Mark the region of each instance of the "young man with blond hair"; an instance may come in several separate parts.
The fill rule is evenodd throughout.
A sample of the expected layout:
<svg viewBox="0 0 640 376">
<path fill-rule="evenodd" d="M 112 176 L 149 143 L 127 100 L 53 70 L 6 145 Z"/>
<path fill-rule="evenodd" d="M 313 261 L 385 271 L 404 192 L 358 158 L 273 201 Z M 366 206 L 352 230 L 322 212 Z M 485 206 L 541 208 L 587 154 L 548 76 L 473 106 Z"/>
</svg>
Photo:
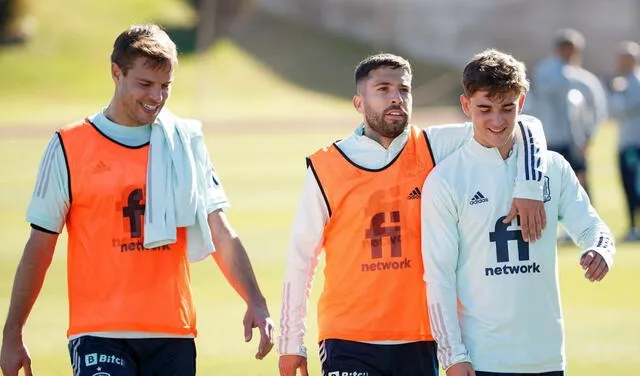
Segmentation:
<svg viewBox="0 0 640 376">
<path fill-rule="evenodd" d="M 43 284 L 60 233 L 65 225 L 68 233 L 67 268 L 69 311 L 69 349 L 74 376 L 108 375 L 115 376 L 175 376 L 196 375 L 196 316 L 190 288 L 189 260 L 203 258 L 211 253 L 229 282 L 248 304 L 244 321 L 246 342 L 251 339 L 252 328 L 259 327 L 261 339 L 256 357 L 262 359 L 272 348 L 272 326 L 265 300 L 260 291 L 245 249 L 222 211 L 230 206 L 206 151 L 200 123 L 178 118 L 163 108 L 170 95 L 174 71 L 178 62 L 175 43 L 157 25 L 136 25 L 125 30 L 116 38 L 111 58 L 111 77 L 115 85 L 114 95 L 107 107 L 81 121 L 59 129 L 50 141 L 42 160 L 27 217 L 32 229 L 16 273 L 8 316 L 4 327 L 0 364 L 4 376 L 16 376 L 22 367 L 27 376 L 32 374 L 30 357 L 23 340 L 24 326 Z"/>
</svg>

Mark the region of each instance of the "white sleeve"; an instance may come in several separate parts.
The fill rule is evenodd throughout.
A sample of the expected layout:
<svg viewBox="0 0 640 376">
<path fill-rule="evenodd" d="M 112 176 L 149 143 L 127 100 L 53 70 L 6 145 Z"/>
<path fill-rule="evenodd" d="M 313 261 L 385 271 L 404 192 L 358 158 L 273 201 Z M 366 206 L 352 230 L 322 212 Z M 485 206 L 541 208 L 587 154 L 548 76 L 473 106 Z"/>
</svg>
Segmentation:
<svg viewBox="0 0 640 376">
<path fill-rule="evenodd" d="M 540 154 L 547 150 L 546 140 L 541 122 L 537 118 L 527 115 L 519 115 L 517 129 L 515 133 L 515 143 L 519 150 L 517 157 L 518 161 L 517 177 L 514 183 L 513 197 L 542 201 L 543 183 L 541 179 L 546 170 L 546 166 Z M 433 126 L 425 128 L 427 136 L 436 164 L 461 147 L 469 139 L 473 136 L 473 127 L 471 123 L 451 124 L 439 126 Z"/>
<path fill-rule="evenodd" d="M 69 176 L 67 168 L 67 164 L 62 146 L 60 140 L 59 135 L 56 133 L 50 140 L 45 152 L 41 160 L 34 190 L 26 214 L 26 219 L 32 225 L 51 232 L 57 233 L 61 233 L 69 210 L 70 201 L 69 196 Z"/>
<path fill-rule="evenodd" d="M 313 171 L 308 167 L 290 238 L 289 250 L 286 257 L 286 266 L 283 287 L 280 327 L 281 332 L 278 349 L 280 354 L 293 354 L 307 356 L 304 347 L 304 337 L 306 330 L 306 319 L 309 294 L 320 254 L 322 250 L 324 228 L 329 218 L 328 208 Z"/>
<path fill-rule="evenodd" d="M 590 203 L 588 196 L 580 184 L 575 174 L 566 160 L 558 155 L 558 160 L 554 163 L 561 163 L 562 177 L 560 197 L 559 219 L 571 237 L 583 251 L 581 255 L 590 250 L 594 250 L 602 256 L 611 270 L 616 251 L 614 238 L 608 226 L 604 223 Z"/>
<path fill-rule="evenodd" d="M 518 149 L 517 160 L 517 176 L 514 185 L 513 197 L 542 201 L 543 197 L 543 184 L 542 177 L 545 173 L 547 168 L 545 159 L 540 157 L 547 149 L 546 140 L 541 122 L 535 117 L 528 115 L 520 115 L 518 118 L 517 128 L 515 132 L 515 144 Z"/>
<path fill-rule="evenodd" d="M 203 137 L 197 137 L 192 139 L 192 148 L 194 151 L 196 157 L 197 163 L 203 163 L 202 170 L 199 171 L 205 171 L 205 179 L 207 192 L 206 197 L 207 214 L 217 210 L 230 208 L 230 204 L 223 187 L 220 179 L 212 162 L 206 146 Z"/>
<path fill-rule="evenodd" d="M 427 287 L 427 297 L 431 329 L 433 335 L 438 345 L 438 359 L 445 370 L 457 363 L 471 361 L 468 351 L 462 341 L 460 328 L 457 313 L 457 269 L 459 250 L 459 237 L 457 224 L 459 216 L 451 188 L 441 179 L 436 169 L 428 177 L 423 186 L 423 194 L 421 202 L 421 227 L 423 264 L 425 272 L 424 277 Z"/>
<path fill-rule="evenodd" d="M 473 127 L 471 123 L 461 123 L 459 124 L 451 124 L 431 126 L 424 128 L 434 159 L 435 164 L 439 163 L 467 142 L 473 135 Z"/>
</svg>

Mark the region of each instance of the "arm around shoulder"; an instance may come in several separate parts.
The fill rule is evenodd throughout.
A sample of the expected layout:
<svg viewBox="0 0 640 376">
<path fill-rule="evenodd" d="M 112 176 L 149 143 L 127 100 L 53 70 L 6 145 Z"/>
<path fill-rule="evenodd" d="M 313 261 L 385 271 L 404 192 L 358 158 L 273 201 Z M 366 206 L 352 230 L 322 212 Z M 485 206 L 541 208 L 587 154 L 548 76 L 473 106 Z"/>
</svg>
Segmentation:
<svg viewBox="0 0 640 376">
<path fill-rule="evenodd" d="M 543 178 L 547 168 L 544 154 L 547 149 L 546 141 L 541 122 L 535 117 L 528 115 L 520 115 L 516 124 L 515 137 L 515 144 L 517 148 L 517 176 L 514 184 L 512 208 L 503 222 L 508 224 L 519 214 L 520 218 L 521 232 L 524 240 L 534 242 L 541 237 L 542 231 L 546 226 L 546 217 L 543 202 Z"/>
<path fill-rule="evenodd" d="M 438 163 L 457 150 L 465 144 L 473 135 L 473 125 L 469 122 L 465 122 L 463 123 L 458 123 L 438 125 L 431 126 L 424 128 L 434 159 L 434 163 Z"/>
<path fill-rule="evenodd" d="M 517 174 L 516 183 L 513 197 L 537 200 L 542 201 L 542 178 L 546 172 L 546 161 L 543 155 L 547 150 L 547 145 L 542 123 L 536 117 L 529 115 L 519 115 L 515 132 L 515 143 L 518 150 L 517 159 Z"/>
</svg>

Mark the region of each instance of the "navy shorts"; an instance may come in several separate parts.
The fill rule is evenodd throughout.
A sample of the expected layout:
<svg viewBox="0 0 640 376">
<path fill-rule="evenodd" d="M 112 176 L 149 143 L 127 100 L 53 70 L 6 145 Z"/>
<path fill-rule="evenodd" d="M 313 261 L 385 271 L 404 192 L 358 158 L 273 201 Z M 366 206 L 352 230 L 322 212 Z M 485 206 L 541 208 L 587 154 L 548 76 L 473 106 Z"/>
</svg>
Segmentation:
<svg viewBox="0 0 640 376">
<path fill-rule="evenodd" d="M 620 173 L 629 208 L 633 210 L 640 208 L 640 148 L 627 148 L 619 152 L 619 163 Z"/>
<path fill-rule="evenodd" d="M 425 341 L 394 345 L 381 345 L 334 339 L 329 339 L 321 342 L 319 351 L 323 376 L 438 376 L 437 344 L 432 341 Z"/>
<path fill-rule="evenodd" d="M 194 338 L 164 338 L 132 339 L 106 338 L 90 336 L 83 336 L 69 341 L 69 349 L 74 376 L 194 376 L 196 371 L 196 354 Z"/>
<path fill-rule="evenodd" d="M 539 373 L 499 373 L 489 372 L 475 371 L 476 375 L 477 376 L 563 376 L 564 372 L 563 371 L 559 371 Z"/>
</svg>

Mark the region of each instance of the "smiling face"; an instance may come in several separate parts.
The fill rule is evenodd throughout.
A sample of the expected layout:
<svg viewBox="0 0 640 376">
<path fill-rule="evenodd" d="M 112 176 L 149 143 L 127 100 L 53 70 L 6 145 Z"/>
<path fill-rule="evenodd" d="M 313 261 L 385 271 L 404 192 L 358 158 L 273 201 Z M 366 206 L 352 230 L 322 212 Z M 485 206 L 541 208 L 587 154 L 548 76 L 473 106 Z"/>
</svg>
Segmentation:
<svg viewBox="0 0 640 376">
<path fill-rule="evenodd" d="M 469 97 L 465 95 L 461 95 L 460 99 L 463 111 L 466 115 L 470 117 L 474 128 L 474 139 L 482 145 L 489 148 L 494 147 L 498 148 L 502 157 L 506 159 L 514 144 L 514 134 L 517 116 L 521 111 L 526 95 L 512 92 L 501 95 L 491 95 L 487 90 L 479 90 Z"/>
<path fill-rule="evenodd" d="M 178 64 L 176 45 L 164 30 L 155 24 L 132 25 L 116 38 L 111 56 L 111 72 L 115 87 L 114 95 L 105 113 L 108 118 L 119 124 L 127 126 L 140 126 L 153 123 L 169 97 L 173 73 Z"/>
<path fill-rule="evenodd" d="M 383 66 L 369 72 L 369 75 L 358 84 L 358 93 L 354 96 L 353 103 L 357 110 L 364 116 L 365 134 L 369 137 L 377 141 L 386 148 L 390 142 L 407 128 L 412 109 L 411 78 L 411 73 L 405 69 Z"/>
<path fill-rule="evenodd" d="M 493 49 L 489 49 L 477 55 L 467 63 L 463 71 L 463 85 L 464 93 L 460 98 L 462 108 L 465 114 L 470 117 L 474 127 L 474 139 L 483 146 L 498 148 L 503 158 L 508 156 L 514 141 L 514 132 L 517 116 L 521 111 L 529 85 L 526 76 L 526 69 L 523 63 L 517 60 L 513 56 Z"/>
<path fill-rule="evenodd" d="M 166 102 L 170 95 L 174 69 L 172 63 L 168 62 L 161 65 L 153 64 L 148 57 L 138 57 L 130 68 L 125 73 L 116 63 L 112 63 L 112 77 L 116 86 L 114 96 L 106 113 L 111 120 L 119 124 L 127 126 L 140 126 L 153 123 Z"/>
</svg>

